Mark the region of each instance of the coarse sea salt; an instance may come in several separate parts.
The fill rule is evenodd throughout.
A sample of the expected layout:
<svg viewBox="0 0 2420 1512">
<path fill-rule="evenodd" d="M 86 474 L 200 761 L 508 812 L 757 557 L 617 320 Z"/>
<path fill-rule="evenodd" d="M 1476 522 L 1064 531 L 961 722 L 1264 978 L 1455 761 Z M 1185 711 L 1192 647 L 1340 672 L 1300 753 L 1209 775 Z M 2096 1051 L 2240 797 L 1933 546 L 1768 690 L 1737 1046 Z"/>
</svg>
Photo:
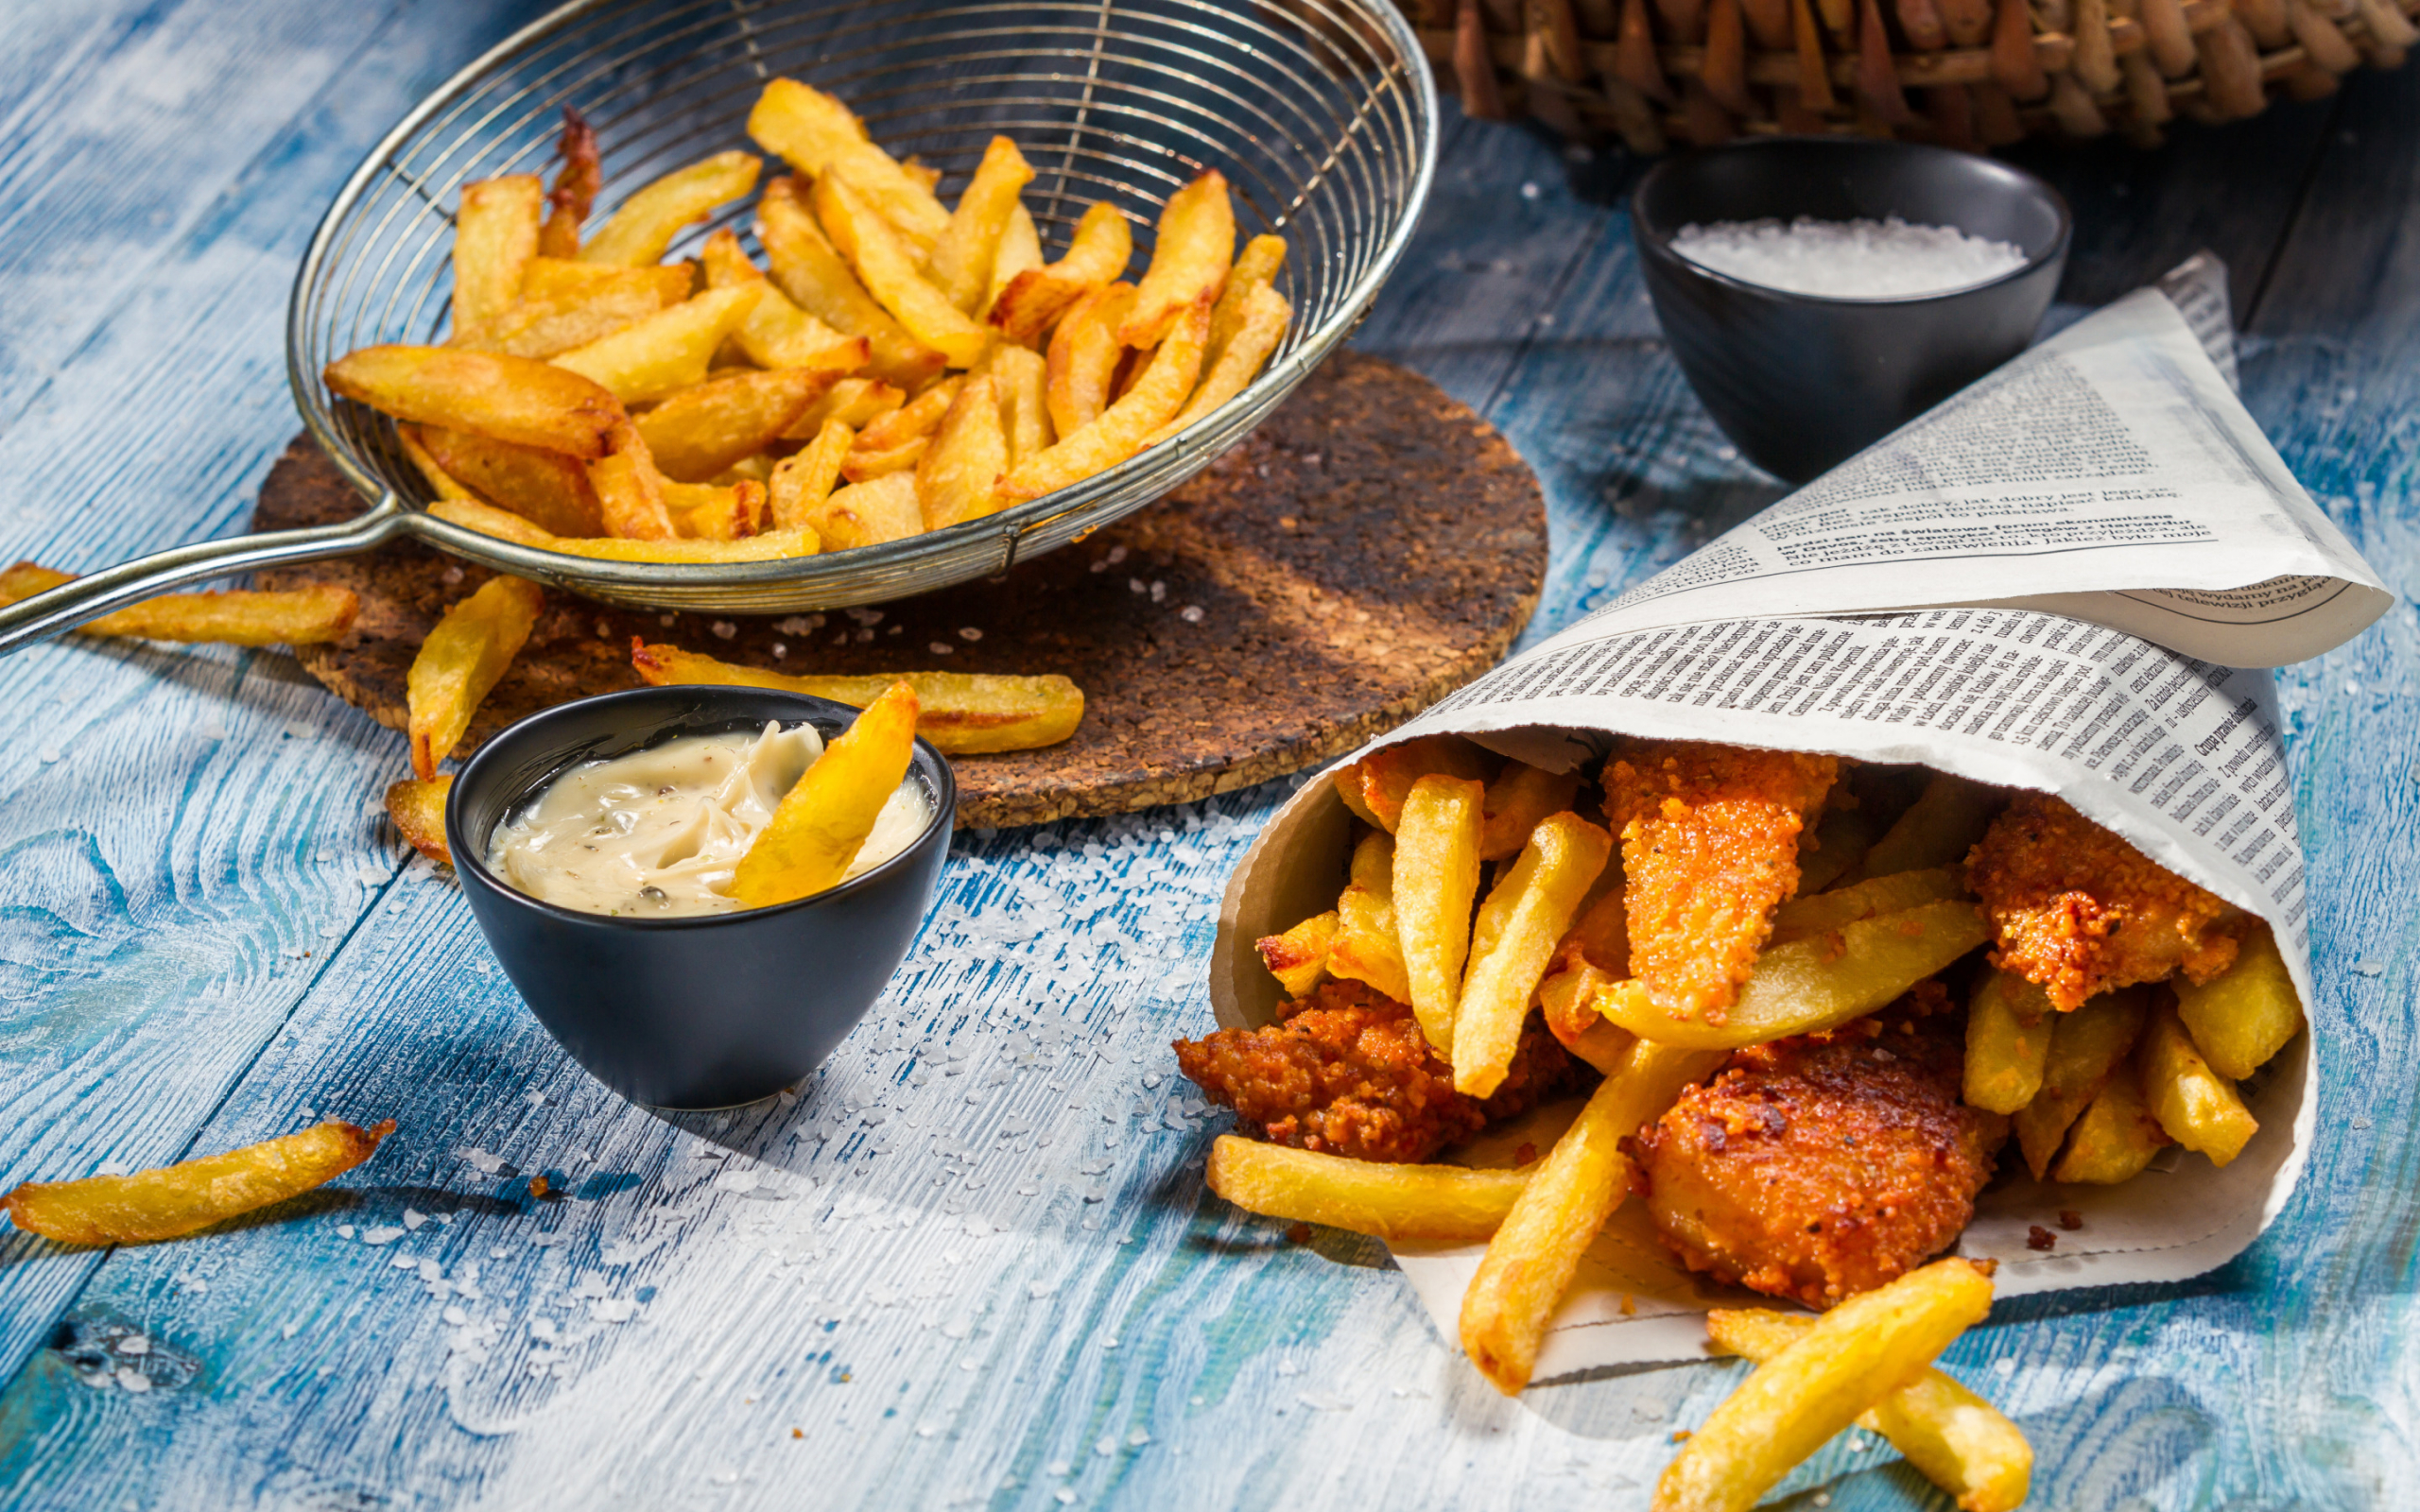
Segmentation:
<svg viewBox="0 0 2420 1512">
<path fill-rule="evenodd" d="M 1964 233 L 1955 228 L 1914 224 L 1893 215 L 1883 220 L 1825 221 L 1803 216 L 1786 223 L 1776 218 L 1685 225 L 1671 240 L 1672 249 L 1700 266 L 1764 287 L 1827 298 L 1886 300 L 1943 294 L 1989 282 L 2023 266 L 2029 258 L 2019 246 Z"/>
</svg>

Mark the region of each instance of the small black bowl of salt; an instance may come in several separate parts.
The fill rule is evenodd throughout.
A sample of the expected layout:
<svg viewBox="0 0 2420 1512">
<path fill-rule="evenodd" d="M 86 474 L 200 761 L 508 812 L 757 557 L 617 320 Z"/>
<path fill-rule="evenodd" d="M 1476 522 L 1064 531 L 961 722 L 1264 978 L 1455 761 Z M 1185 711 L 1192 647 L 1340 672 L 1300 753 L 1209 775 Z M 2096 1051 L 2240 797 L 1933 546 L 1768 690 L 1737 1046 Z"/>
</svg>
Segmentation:
<svg viewBox="0 0 2420 1512">
<path fill-rule="evenodd" d="M 1686 378 L 1719 426 L 1752 462 L 1793 484 L 1808 480 L 1884 437 L 2026 349 L 2057 289 L 2071 237 L 2071 216 L 2062 197 L 2039 178 L 2004 163 L 1938 146 L 1858 138 L 1774 138 L 1733 144 L 1669 159 L 1647 174 L 1633 198 L 1633 231 L 1660 324 Z"/>
</svg>

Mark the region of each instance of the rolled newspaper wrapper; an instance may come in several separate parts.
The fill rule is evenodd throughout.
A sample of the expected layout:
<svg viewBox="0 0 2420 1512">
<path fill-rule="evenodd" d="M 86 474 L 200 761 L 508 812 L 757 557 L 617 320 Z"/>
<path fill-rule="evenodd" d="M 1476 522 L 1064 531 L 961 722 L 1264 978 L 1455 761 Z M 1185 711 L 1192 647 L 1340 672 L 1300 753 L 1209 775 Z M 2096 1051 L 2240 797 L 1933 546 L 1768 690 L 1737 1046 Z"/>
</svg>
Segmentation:
<svg viewBox="0 0 2420 1512">
<path fill-rule="evenodd" d="M 1982 782 L 2055 793 L 2162 864 L 2268 920 L 2307 1008 L 2311 1002 L 2303 858 L 2270 673 L 2351 638 L 2394 602 L 2373 571 L 2301 490 L 2236 397 L 2222 267 L 2204 253 L 2169 278 L 2087 318 L 1568 629 L 1503 664 L 1369 747 L 1450 731 L 1552 771 L 1601 765 L 1616 734 L 1728 742 L 1931 766 Z M 2260 1129 L 2233 1164 L 2170 1159 L 2120 1186 L 2046 1188 L 2020 1177 L 1987 1191 L 1956 1252 L 1999 1261 L 1999 1295 L 2184 1280 L 2239 1254 L 2285 1205 L 2303 1168 L 2316 1108 L 2307 1034 L 2241 1087 Z M 1685 1272 L 1630 1203 L 1599 1236 L 1551 1328 L 1535 1379 L 1599 1366 L 1702 1357 L 1703 1311 L 1745 1297 Z M 1222 1026 L 1268 1022 L 1280 994 L 1251 944 L 1330 905 L 1343 876 L 1351 816 L 1323 779 L 1283 806 L 1230 879 L 1210 972 L 1213 1004 Z M 1393 1254 L 1447 1340 L 1484 1246 L 1395 1245 Z M 2066 1208 L 2084 1219 L 2049 1255 L 2030 1249 L 2027 1231 Z"/>
</svg>

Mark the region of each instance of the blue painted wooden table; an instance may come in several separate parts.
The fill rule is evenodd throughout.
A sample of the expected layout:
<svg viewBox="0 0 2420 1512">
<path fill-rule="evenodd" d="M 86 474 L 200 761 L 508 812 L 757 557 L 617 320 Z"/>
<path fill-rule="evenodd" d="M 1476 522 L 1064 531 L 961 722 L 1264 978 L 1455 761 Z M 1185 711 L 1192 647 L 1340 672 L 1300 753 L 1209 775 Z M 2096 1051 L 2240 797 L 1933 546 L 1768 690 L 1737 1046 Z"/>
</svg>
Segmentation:
<svg viewBox="0 0 2420 1512">
<path fill-rule="evenodd" d="M 284 654 L 82 643 L 0 661 L 0 1182 L 147 1165 L 267 1137 L 323 1115 L 402 1124 L 371 1166 L 273 1218 L 175 1244 L 98 1254 L 0 1238 L 0 1506 L 29 1507 L 911 1506 L 1640 1505 L 1670 1446 L 1737 1379 L 1733 1364 L 1642 1369 L 1498 1397 L 1439 1338 L 1376 1246 L 1323 1232 L 1303 1246 L 1203 1196 L 1199 1165 L 1221 1122 L 1175 1074 L 1167 1040 L 1208 1025 L 1203 979 L 1221 882 L 1287 784 L 1124 818 L 959 837 L 938 909 L 879 1010 L 796 1098 L 735 1114 L 663 1117 L 619 1103 L 557 1051 L 497 972 L 454 885 L 399 849 L 376 799 L 406 763 L 401 739 L 320 692 Z M 2208 244 L 2233 265 L 2249 403 L 2302 478 L 2407 601 L 2354 644 L 2279 676 L 2311 867 L 2323 1134 L 2292 1205 L 2248 1255 L 2194 1284 L 2011 1303 L 1945 1357 L 2018 1418 L 2038 1448 L 2038 1507 L 2387 1508 L 2420 1497 L 2413 1038 L 2420 589 L 2420 69 L 2171 145 L 2030 155 L 2073 198 L 2083 228 L 2062 313 L 2106 301 Z M 524 6 L 468 1 L 7 0 L 0 50 L 0 549 L 78 570 L 240 526 L 267 466 L 294 428 L 279 338 L 286 285 L 317 215 L 362 151 L 423 93 L 527 17 Z M 1426 227 L 1358 342 L 1425 371 L 1500 425 L 1546 480 L 1554 558 L 1534 640 L 1778 494 L 1714 433 L 1658 342 L 1617 203 L 1639 164 L 1454 119 Z M 1787 1483 L 1790 1505 L 1929 1507 L 1942 1500 L 1876 1442 L 1841 1441 Z"/>
</svg>

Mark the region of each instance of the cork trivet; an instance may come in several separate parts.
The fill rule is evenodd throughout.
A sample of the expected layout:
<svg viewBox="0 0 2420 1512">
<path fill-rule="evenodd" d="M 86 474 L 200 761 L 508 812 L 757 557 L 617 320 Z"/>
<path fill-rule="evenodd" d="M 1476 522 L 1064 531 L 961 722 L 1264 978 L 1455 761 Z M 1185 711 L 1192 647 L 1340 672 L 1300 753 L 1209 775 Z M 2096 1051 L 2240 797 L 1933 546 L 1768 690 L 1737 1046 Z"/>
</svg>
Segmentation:
<svg viewBox="0 0 2420 1512">
<path fill-rule="evenodd" d="M 558 592 L 515 664 L 485 701 L 458 756 L 525 715 L 563 701 L 640 685 L 629 661 L 633 635 L 780 670 L 863 673 L 926 669 L 1068 676 L 1086 693 L 1084 721 L 1071 740 L 1047 749 L 958 759 L 960 827 L 1014 826 L 1196 799 L 1325 762 L 1402 721 L 1497 662 L 1534 610 L 1547 560 L 1546 515 L 1537 480 L 1495 429 L 1425 380 L 1383 360 L 1347 352 L 1337 355 L 1246 441 L 1166 500 L 1005 576 L 871 609 L 772 619 L 622 611 Z M 421 641 L 443 609 L 485 581 L 485 570 L 408 542 L 364 557 L 260 573 L 261 587 L 335 580 L 362 595 L 361 618 L 343 643 L 300 649 L 303 664 L 329 688 L 390 728 L 406 727 L 406 673 Z M 268 475 L 255 515 L 260 530 L 324 524 L 358 513 L 363 502 L 305 438 L 298 438 Z"/>
</svg>

